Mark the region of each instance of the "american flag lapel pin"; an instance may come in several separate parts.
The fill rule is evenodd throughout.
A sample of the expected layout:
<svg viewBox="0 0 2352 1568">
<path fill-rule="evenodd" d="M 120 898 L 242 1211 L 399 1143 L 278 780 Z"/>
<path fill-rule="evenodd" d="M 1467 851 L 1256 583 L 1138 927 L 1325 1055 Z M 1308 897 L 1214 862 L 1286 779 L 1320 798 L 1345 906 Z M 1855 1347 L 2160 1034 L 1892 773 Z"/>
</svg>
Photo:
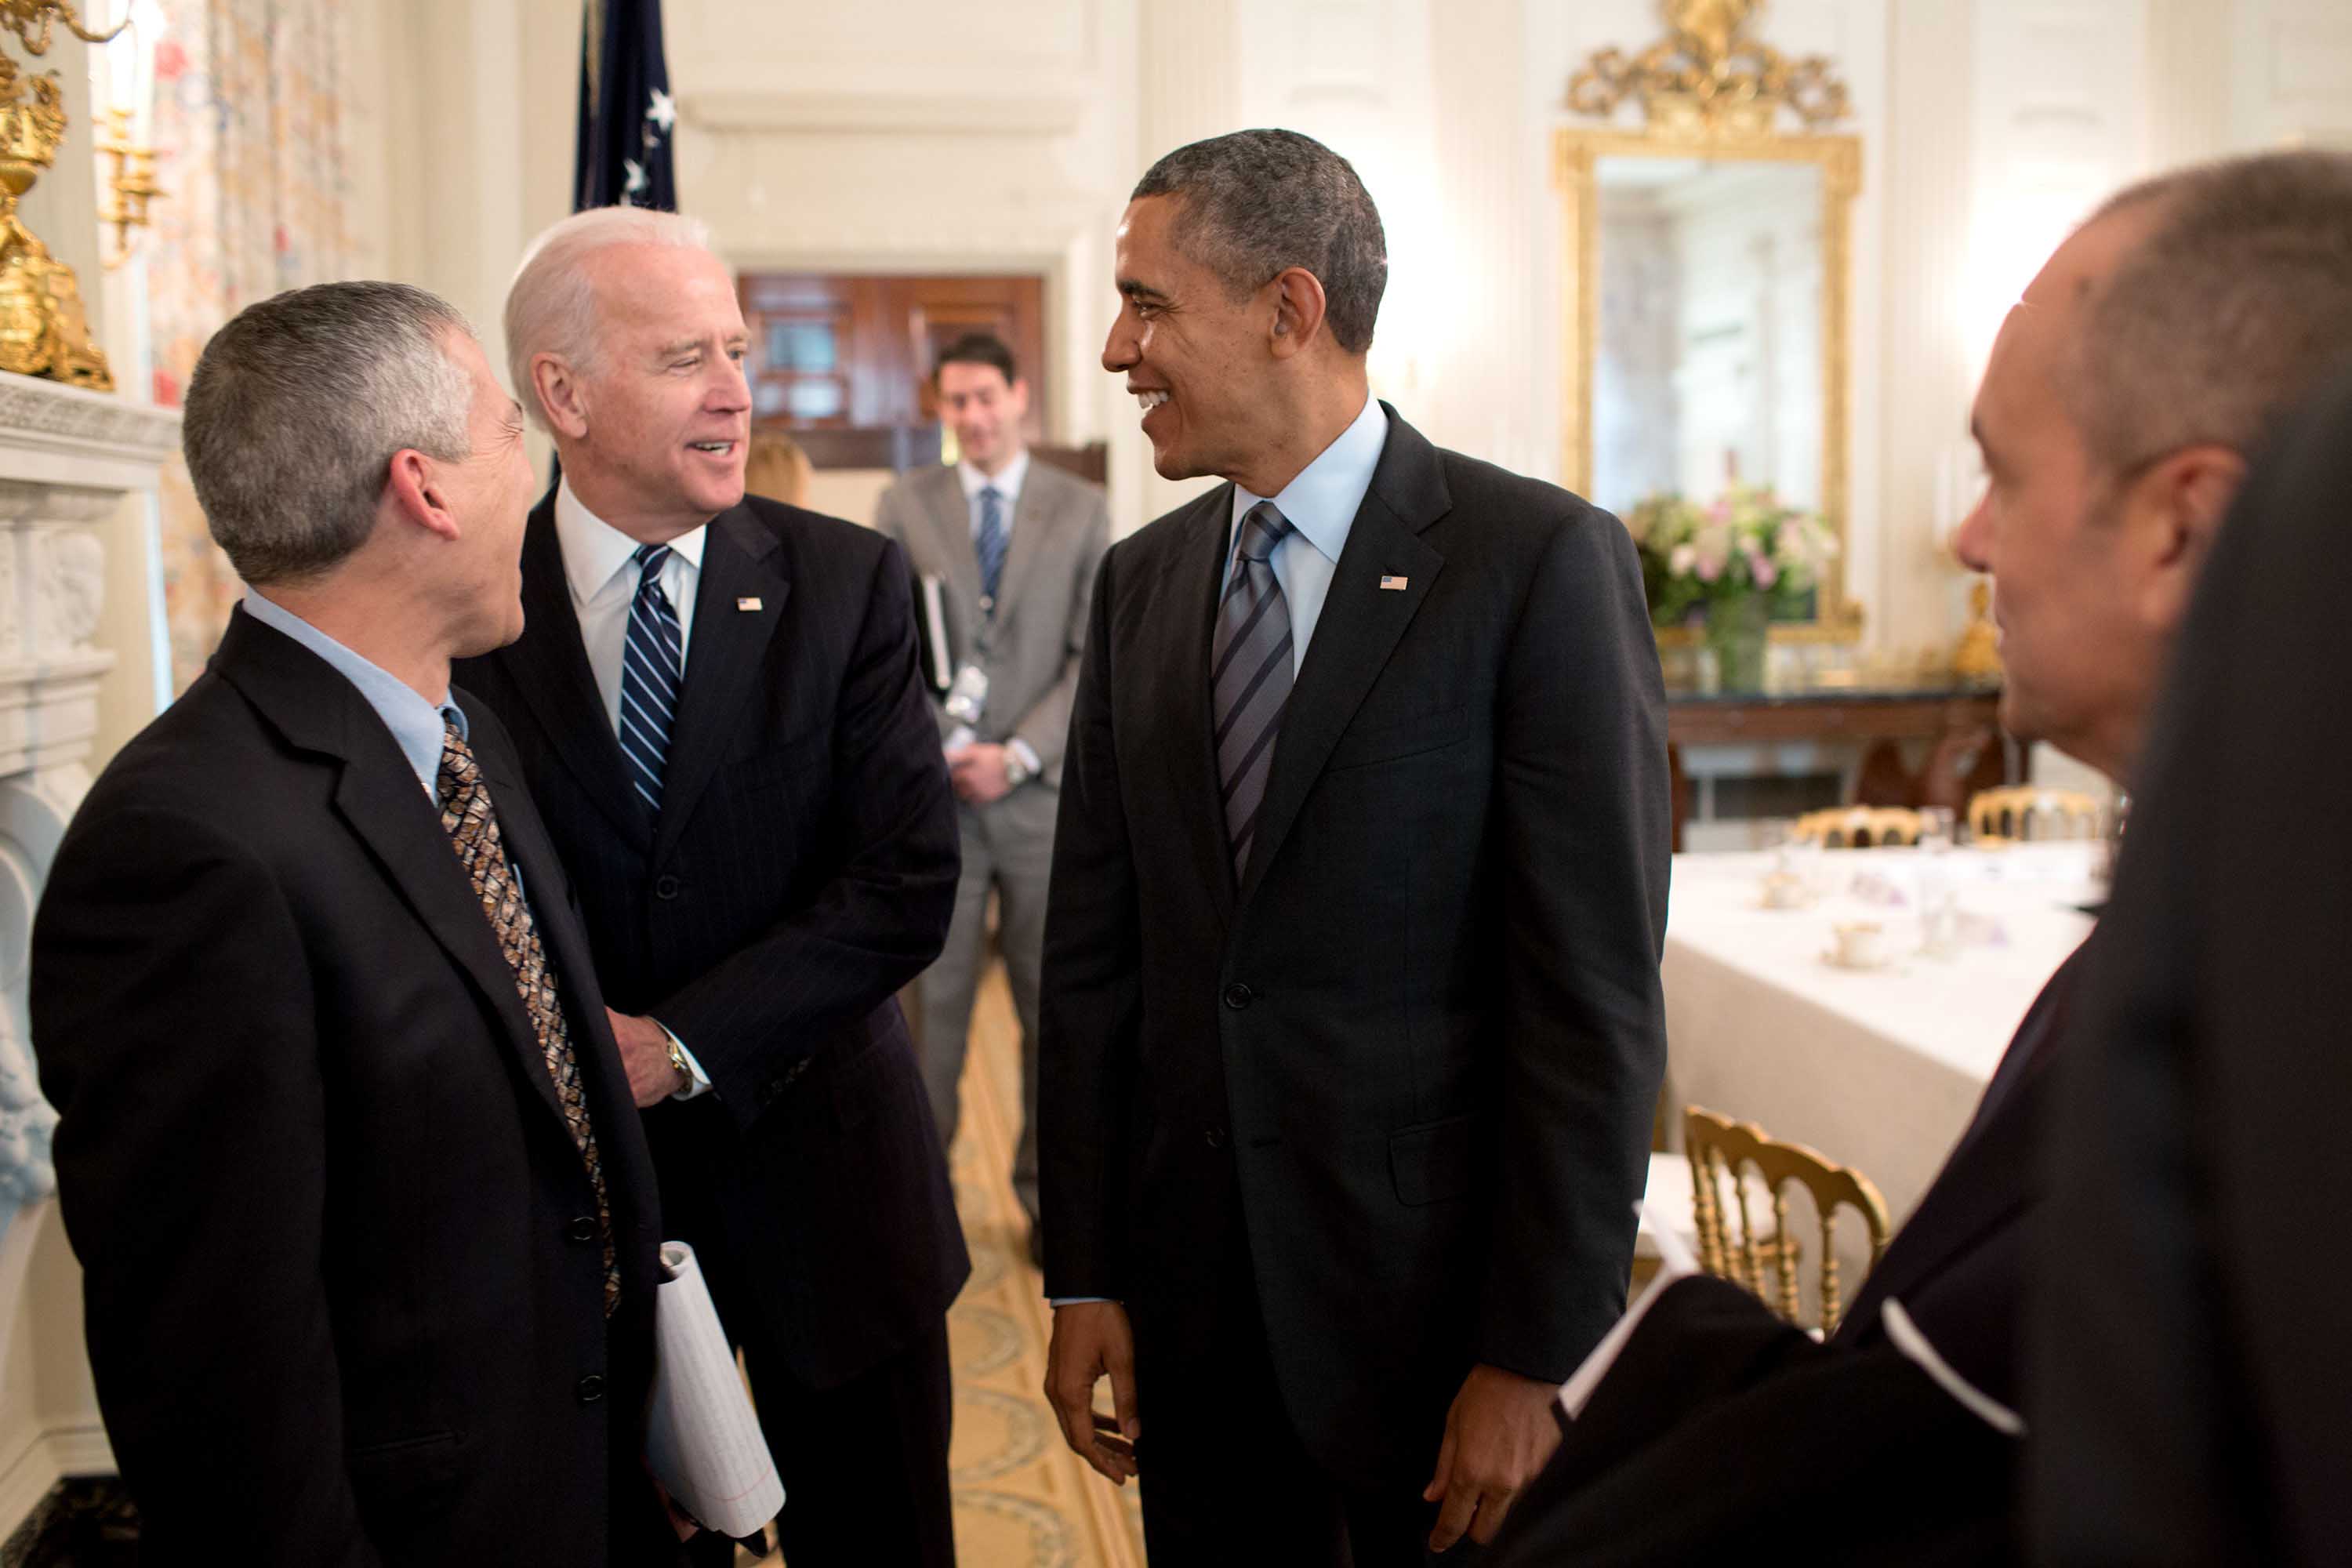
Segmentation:
<svg viewBox="0 0 2352 1568">
<path fill-rule="evenodd" d="M 736 608 L 740 612 L 757 612 L 761 610 L 763 606 L 762 599 L 758 596 L 742 596 L 736 599 Z"/>
<path fill-rule="evenodd" d="M 1381 590 L 1391 591 L 1405 591 L 1408 586 L 1408 577 L 1401 575 L 1381 575 L 1378 585 Z"/>
</svg>

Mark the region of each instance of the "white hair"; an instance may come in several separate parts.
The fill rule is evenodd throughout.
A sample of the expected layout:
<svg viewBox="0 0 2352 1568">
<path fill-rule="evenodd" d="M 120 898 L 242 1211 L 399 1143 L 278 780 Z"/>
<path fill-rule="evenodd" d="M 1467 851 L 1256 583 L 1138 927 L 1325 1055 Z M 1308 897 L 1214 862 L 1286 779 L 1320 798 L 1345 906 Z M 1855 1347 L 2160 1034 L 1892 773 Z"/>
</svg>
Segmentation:
<svg viewBox="0 0 2352 1568">
<path fill-rule="evenodd" d="M 599 349 L 594 292 L 586 264 L 594 254 L 617 246 L 638 245 L 709 251 L 708 226 L 698 219 L 655 209 L 618 205 L 586 210 L 564 218 L 542 232 L 527 248 L 509 289 L 503 318 L 509 371 L 514 394 L 534 423 L 550 427 L 530 367 L 541 353 L 560 355 L 579 374 L 593 374 Z"/>
</svg>

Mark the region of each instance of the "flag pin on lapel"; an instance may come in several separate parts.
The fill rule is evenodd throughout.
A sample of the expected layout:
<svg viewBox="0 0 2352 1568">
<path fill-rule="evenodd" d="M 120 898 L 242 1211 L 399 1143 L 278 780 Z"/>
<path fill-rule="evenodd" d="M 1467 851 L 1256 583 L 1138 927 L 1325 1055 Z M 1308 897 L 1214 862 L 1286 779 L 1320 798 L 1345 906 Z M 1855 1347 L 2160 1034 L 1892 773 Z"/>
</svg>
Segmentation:
<svg viewBox="0 0 2352 1568">
<path fill-rule="evenodd" d="M 1393 591 L 1405 591 L 1408 586 L 1408 578 L 1402 575 L 1382 575 L 1378 585 L 1381 590 Z"/>
<path fill-rule="evenodd" d="M 736 608 L 740 612 L 758 612 L 763 608 L 762 599 L 758 596 L 742 596 L 736 599 Z"/>
</svg>

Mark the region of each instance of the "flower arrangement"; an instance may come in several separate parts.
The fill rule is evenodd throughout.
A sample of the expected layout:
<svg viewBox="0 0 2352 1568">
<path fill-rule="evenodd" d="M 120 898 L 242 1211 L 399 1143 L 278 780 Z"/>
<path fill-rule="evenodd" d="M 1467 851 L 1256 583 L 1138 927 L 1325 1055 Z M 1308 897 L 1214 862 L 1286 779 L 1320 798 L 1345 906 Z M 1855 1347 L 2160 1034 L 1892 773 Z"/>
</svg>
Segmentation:
<svg viewBox="0 0 2352 1568">
<path fill-rule="evenodd" d="M 1672 493 L 1648 497 L 1634 507 L 1625 521 L 1638 547 L 1653 623 L 1661 627 L 1683 626 L 1705 617 L 1715 606 L 1760 599 L 1768 619 L 1802 619 L 1809 614 L 1821 573 L 1838 552 L 1838 540 L 1818 515 L 1782 503 L 1769 487 L 1734 486 L 1705 506 Z"/>
</svg>

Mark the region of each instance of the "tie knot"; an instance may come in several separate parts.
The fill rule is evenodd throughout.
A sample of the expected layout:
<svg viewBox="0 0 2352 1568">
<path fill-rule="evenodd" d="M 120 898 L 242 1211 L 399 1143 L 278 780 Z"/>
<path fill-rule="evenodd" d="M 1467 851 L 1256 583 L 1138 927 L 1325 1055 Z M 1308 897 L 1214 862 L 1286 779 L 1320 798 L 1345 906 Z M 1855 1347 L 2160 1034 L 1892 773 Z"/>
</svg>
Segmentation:
<svg viewBox="0 0 2352 1568">
<path fill-rule="evenodd" d="M 979 494 L 984 505 L 993 508 L 1001 503 L 1003 498 L 1001 492 L 992 486 L 986 486 Z"/>
<path fill-rule="evenodd" d="M 445 726 L 444 747 L 439 769 L 436 794 L 446 807 L 456 794 L 470 786 L 478 775 L 478 765 L 472 755 L 469 745 L 454 712 L 444 709 Z"/>
<path fill-rule="evenodd" d="M 1244 515 L 1237 544 L 1237 552 L 1242 559 L 1256 563 L 1265 563 L 1283 540 L 1295 531 L 1295 527 L 1271 501 L 1261 501 Z"/>
<path fill-rule="evenodd" d="M 640 567 L 642 583 L 657 578 L 671 552 L 671 547 L 667 544 L 647 543 L 640 545 L 632 557 Z"/>
</svg>

